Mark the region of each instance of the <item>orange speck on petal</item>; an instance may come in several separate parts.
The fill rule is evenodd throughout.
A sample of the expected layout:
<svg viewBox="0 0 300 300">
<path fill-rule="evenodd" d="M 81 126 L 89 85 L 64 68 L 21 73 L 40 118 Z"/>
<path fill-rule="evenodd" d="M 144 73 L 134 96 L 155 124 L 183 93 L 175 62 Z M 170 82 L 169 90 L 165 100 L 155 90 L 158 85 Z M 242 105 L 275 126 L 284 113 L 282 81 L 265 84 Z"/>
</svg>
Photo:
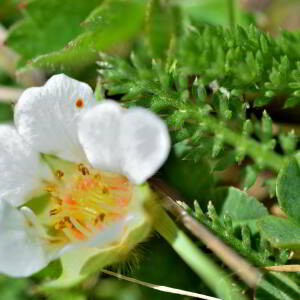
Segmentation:
<svg viewBox="0 0 300 300">
<path fill-rule="evenodd" d="M 80 98 L 79 97 L 76 101 L 76 107 L 80 108 L 84 107 L 84 99 Z"/>
</svg>

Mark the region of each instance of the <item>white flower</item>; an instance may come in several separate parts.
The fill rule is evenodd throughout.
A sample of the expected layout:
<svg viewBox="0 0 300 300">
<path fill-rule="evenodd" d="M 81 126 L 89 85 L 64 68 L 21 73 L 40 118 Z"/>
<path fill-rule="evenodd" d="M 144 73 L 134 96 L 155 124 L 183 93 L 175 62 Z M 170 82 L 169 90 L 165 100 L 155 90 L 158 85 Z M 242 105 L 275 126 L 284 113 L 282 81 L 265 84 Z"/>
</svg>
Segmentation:
<svg viewBox="0 0 300 300">
<path fill-rule="evenodd" d="M 90 86 L 61 74 L 53 76 L 44 86 L 27 89 L 16 104 L 14 117 L 15 125 L 0 125 L 0 170 L 1 174 L 0 197 L 0 272 L 12 276 L 28 276 L 42 269 L 52 260 L 61 257 L 66 276 L 74 279 L 74 272 L 80 277 L 88 267 L 93 268 L 93 264 L 103 257 L 106 264 L 114 262 L 120 255 L 120 245 L 129 250 L 147 235 L 150 229 L 149 221 L 144 211 L 143 204 L 145 193 L 144 187 L 140 185 L 156 172 L 168 156 L 170 145 L 168 131 L 163 121 L 145 109 L 139 108 L 125 109 L 115 102 L 106 99 L 97 104 Z M 81 267 L 75 272 L 68 270 L 70 260 Z M 115 256 L 103 255 L 108 251 L 114 252 Z M 47 197 L 36 197 L 46 193 Z"/>
</svg>

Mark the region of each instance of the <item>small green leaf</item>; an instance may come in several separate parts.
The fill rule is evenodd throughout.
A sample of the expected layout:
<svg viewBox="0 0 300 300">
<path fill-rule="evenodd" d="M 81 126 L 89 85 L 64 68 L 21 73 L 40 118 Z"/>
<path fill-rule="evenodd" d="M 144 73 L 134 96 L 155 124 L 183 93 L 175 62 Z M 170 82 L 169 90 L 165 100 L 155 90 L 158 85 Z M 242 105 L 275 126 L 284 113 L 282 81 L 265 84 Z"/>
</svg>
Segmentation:
<svg viewBox="0 0 300 300">
<path fill-rule="evenodd" d="M 265 142 L 269 141 L 272 137 L 272 120 L 268 114 L 266 110 L 263 111 L 262 122 L 262 138 L 264 142 Z"/>
<path fill-rule="evenodd" d="M 293 153 L 296 149 L 298 140 L 294 130 L 292 130 L 287 134 L 281 133 L 279 136 L 279 138 L 280 144 L 285 154 L 289 154 Z"/>
<path fill-rule="evenodd" d="M 293 220 L 289 218 L 289 219 L 280 218 L 272 216 L 267 216 L 257 221 L 258 227 L 263 238 L 269 241 L 273 247 L 284 248 L 296 249 L 300 249 L 300 226 Z"/>
<path fill-rule="evenodd" d="M 219 211 L 222 215 L 227 213 L 231 216 L 233 220 L 248 220 L 260 218 L 268 215 L 267 209 L 257 199 L 238 189 L 233 187 L 226 188 L 218 188 L 216 193 L 219 197 L 218 201 L 223 200 L 223 203 L 218 202 L 221 206 Z"/>
<path fill-rule="evenodd" d="M 235 151 L 229 151 L 218 161 L 214 167 L 214 171 L 222 171 L 226 169 L 232 165 L 235 164 L 236 160 L 236 158 L 235 160 L 236 155 Z"/>
<path fill-rule="evenodd" d="M 22 55 L 22 63 L 39 55 L 45 54 L 59 49 L 63 47 L 71 40 L 83 31 L 80 24 L 96 6 L 103 2 L 100 0 L 91 0 L 87 1 L 75 0 L 67 0 L 63 1 L 57 0 L 39 0 L 37 1 L 29 1 L 26 11 L 25 18 L 11 28 L 6 42 L 9 46 Z"/>
<path fill-rule="evenodd" d="M 295 158 L 291 158 L 287 164 L 283 167 L 279 173 L 277 180 L 276 187 L 276 192 L 280 206 L 284 211 L 284 212 L 297 221 L 300 222 L 300 171 L 298 163 Z"/>
<path fill-rule="evenodd" d="M 246 175 L 244 181 L 244 189 L 248 190 L 249 188 L 253 186 L 253 185 L 256 181 L 256 171 L 253 167 L 253 166 L 248 165 L 246 168 Z"/>
<path fill-rule="evenodd" d="M 299 104 L 300 104 L 300 97 L 291 97 L 287 99 L 284 104 L 284 108 L 290 108 L 295 106 Z"/>
<path fill-rule="evenodd" d="M 255 99 L 254 103 L 254 107 L 259 107 L 264 106 L 271 102 L 272 100 L 271 98 L 267 97 L 262 97 Z"/>
<path fill-rule="evenodd" d="M 214 196 L 215 198 L 215 204 L 217 211 L 222 219 L 225 215 L 225 214 L 229 215 L 232 219 L 234 226 L 239 225 L 248 225 L 253 233 L 256 231 L 256 220 L 260 218 L 269 215 L 267 210 L 256 198 L 249 196 L 247 193 L 233 187 L 226 188 L 222 187 L 217 189 Z"/>
</svg>

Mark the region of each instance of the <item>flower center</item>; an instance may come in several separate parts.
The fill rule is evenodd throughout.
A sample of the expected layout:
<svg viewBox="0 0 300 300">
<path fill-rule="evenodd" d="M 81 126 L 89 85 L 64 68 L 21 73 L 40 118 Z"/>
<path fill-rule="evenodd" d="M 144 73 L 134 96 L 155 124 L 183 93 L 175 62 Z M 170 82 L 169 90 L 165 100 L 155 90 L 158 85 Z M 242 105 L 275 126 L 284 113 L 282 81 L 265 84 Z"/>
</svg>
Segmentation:
<svg viewBox="0 0 300 300">
<path fill-rule="evenodd" d="M 132 196 L 132 185 L 124 176 L 114 173 L 100 171 L 89 168 L 82 164 L 79 164 L 71 175 L 66 176 L 62 170 L 57 170 L 56 175 L 58 182 L 54 184 L 47 184 L 46 189 L 50 195 L 51 203 L 48 211 L 47 224 L 50 228 L 51 234 L 66 242 L 74 242 L 87 239 L 96 233 L 125 216 Z"/>
</svg>

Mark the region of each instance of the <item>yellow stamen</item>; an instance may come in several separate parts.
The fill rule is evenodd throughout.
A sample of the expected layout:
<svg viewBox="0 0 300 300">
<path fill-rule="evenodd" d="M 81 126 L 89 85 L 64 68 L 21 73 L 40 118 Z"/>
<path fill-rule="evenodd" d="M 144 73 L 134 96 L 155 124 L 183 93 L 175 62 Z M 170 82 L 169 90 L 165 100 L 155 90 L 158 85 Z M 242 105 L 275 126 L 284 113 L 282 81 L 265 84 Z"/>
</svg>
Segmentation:
<svg viewBox="0 0 300 300">
<path fill-rule="evenodd" d="M 87 239 L 107 225 L 123 217 L 127 212 L 128 206 L 132 197 L 132 186 L 126 178 L 118 174 L 106 172 L 100 172 L 87 167 L 83 164 L 79 164 L 75 169 L 74 173 L 69 176 L 64 176 L 64 170 L 56 170 L 56 177 L 61 180 L 56 184 L 49 184 L 44 188 L 51 196 L 51 206 L 48 213 L 49 217 L 48 225 L 54 229 L 56 240 L 66 241 L 70 243 Z"/>
</svg>

